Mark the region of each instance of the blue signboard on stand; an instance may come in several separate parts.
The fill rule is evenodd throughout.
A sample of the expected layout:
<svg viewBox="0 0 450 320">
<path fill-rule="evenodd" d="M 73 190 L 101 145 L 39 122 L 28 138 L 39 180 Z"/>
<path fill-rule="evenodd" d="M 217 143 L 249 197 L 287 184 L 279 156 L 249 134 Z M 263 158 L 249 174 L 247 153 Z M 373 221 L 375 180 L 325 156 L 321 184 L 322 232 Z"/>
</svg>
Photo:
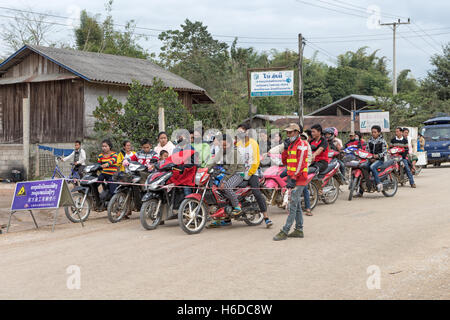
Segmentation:
<svg viewBox="0 0 450 320">
<path fill-rule="evenodd" d="M 8 232 L 10 225 L 12 215 L 18 211 L 29 211 L 33 219 L 34 225 L 38 228 L 36 221 L 33 214 L 32 210 L 55 209 L 55 217 L 52 230 L 53 230 L 56 222 L 57 212 L 58 208 L 68 206 L 75 206 L 74 202 L 69 189 L 67 183 L 64 179 L 56 179 L 52 180 L 17 182 L 11 207 L 11 211 L 8 224 L 7 231 Z"/>
</svg>

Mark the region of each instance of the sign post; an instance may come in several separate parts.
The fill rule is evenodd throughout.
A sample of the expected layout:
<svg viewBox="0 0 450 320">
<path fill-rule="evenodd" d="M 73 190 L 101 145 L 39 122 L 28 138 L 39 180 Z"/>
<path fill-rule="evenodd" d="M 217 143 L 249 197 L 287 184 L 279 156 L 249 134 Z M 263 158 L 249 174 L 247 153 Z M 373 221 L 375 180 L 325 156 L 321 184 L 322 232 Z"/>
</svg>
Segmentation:
<svg viewBox="0 0 450 320">
<path fill-rule="evenodd" d="M 250 125 L 252 128 L 253 120 L 253 115 L 251 103 L 251 98 L 258 97 L 283 96 L 294 96 L 294 70 L 287 70 L 286 67 L 275 67 L 273 68 L 263 68 L 247 69 L 248 99 L 249 109 Z"/>
<path fill-rule="evenodd" d="M 359 111 L 360 131 L 362 133 L 370 133 L 371 131 L 371 127 L 375 125 L 379 125 L 381 128 L 382 132 L 388 132 L 390 131 L 390 127 L 389 112 L 363 112 Z"/>
<path fill-rule="evenodd" d="M 33 220 L 36 230 L 38 226 L 32 210 L 55 209 L 54 219 L 52 229 L 52 233 L 55 227 L 58 210 L 61 207 L 71 206 L 76 207 L 66 181 L 63 179 L 56 179 L 53 180 L 29 181 L 17 183 L 11 207 L 8 224 L 6 232 L 9 231 L 12 215 L 20 211 L 29 211 Z M 78 211 L 77 213 L 83 227 L 84 226 Z"/>
</svg>

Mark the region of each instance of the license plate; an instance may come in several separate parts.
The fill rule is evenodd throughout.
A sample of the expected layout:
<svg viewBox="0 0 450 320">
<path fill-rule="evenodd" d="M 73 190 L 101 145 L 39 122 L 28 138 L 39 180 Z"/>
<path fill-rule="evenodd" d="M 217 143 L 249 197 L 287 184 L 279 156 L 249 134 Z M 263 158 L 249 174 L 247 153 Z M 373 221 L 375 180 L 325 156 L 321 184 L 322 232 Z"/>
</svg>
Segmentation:
<svg viewBox="0 0 450 320">
<path fill-rule="evenodd" d="M 439 157 L 442 155 L 439 153 L 432 153 L 431 156 L 434 157 Z"/>
</svg>

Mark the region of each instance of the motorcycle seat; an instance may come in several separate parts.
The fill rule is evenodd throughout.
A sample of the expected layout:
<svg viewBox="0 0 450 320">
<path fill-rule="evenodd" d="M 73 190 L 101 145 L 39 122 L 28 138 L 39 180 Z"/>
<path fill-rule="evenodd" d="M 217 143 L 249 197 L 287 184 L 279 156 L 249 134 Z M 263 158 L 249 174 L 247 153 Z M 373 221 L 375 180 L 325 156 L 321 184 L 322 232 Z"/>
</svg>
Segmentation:
<svg viewBox="0 0 450 320">
<path fill-rule="evenodd" d="M 387 160 L 389 161 L 385 161 L 382 166 L 379 167 L 379 169 L 380 171 L 385 169 L 393 164 L 394 164 L 394 160 Z"/>
<path fill-rule="evenodd" d="M 326 170 L 320 172 L 320 175 L 325 175 L 331 171 L 335 168 L 337 163 L 335 162 L 331 163 L 330 163 L 327 168 Z"/>
<path fill-rule="evenodd" d="M 308 170 L 308 176 L 309 174 L 313 174 L 318 173 L 316 172 L 320 169 L 316 167 L 309 167 Z"/>
</svg>

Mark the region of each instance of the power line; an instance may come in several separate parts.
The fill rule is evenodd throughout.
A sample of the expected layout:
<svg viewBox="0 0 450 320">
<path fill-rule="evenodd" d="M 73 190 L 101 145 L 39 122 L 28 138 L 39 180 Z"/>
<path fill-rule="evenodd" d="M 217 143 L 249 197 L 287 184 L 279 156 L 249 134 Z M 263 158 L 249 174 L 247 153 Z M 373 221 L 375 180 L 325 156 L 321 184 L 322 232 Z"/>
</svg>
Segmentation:
<svg viewBox="0 0 450 320">
<path fill-rule="evenodd" d="M 357 41 L 364 41 L 371 40 L 369 41 L 387 40 L 391 40 L 391 38 L 384 37 L 382 38 L 377 38 L 363 39 L 359 39 L 339 40 L 335 40 L 327 41 L 329 40 L 321 41 L 315 41 L 312 43 L 338 43 L 342 42 L 345 43 Z M 450 32 L 443 32 L 441 33 L 435 33 L 431 35 L 441 35 L 450 34 Z M 409 38 L 417 38 L 422 36 L 420 35 L 410 35 L 406 37 Z M 399 34 L 403 35 L 406 33 L 400 33 Z"/>
<path fill-rule="evenodd" d="M 326 39 L 343 38 L 362 37 L 376 37 L 382 35 L 380 34 L 358 34 L 354 35 L 341 35 L 321 36 L 313 36 L 307 38 L 311 39 Z M 424 31 L 437 31 L 446 30 L 450 29 L 450 27 L 445 27 L 441 28 L 435 28 L 423 30 Z M 413 31 L 408 31 L 404 32 L 399 32 L 399 34 L 408 35 L 413 33 Z"/>
<path fill-rule="evenodd" d="M 415 43 L 404 37 L 400 35 L 401 38 L 408 42 L 414 47 L 420 50 L 426 54 L 432 56 L 432 54 L 426 51 L 421 47 L 416 45 Z"/>
<path fill-rule="evenodd" d="M 380 9 L 380 14 L 383 16 L 391 18 L 403 18 L 407 19 L 408 17 L 395 14 L 389 13 L 383 13 Z M 344 4 L 348 6 L 349 6 L 362 9 L 366 11 L 367 13 L 367 8 L 360 6 L 356 6 L 358 5 L 351 4 L 347 2 L 339 0 L 333 0 L 336 2 Z"/>
<path fill-rule="evenodd" d="M 409 30 L 410 29 L 418 35 L 419 35 L 419 37 L 425 41 L 431 48 L 437 51 L 439 51 L 439 49 L 436 49 L 433 44 L 429 42 L 426 38 L 421 35 L 416 31 L 413 29 L 408 25 Z"/>
<path fill-rule="evenodd" d="M 437 44 L 439 48 L 443 45 L 442 44 L 438 42 L 425 31 L 427 30 L 422 29 L 418 24 L 414 23 L 412 23 L 416 26 L 425 34 L 435 43 Z"/>
<path fill-rule="evenodd" d="M 296 2 L 303 3 L 312 6 L 322 8 L 327 10 L 336 12 L 341 13 L 358 17 L 362 18 L 366 18 L 366 16 L 364 16 L 347 12 L 343 11 L 341 11 L 327 7 L 326 7 L 319 5 L 315 4 L 300 0 L 296 0 Z"/>
</svg>

